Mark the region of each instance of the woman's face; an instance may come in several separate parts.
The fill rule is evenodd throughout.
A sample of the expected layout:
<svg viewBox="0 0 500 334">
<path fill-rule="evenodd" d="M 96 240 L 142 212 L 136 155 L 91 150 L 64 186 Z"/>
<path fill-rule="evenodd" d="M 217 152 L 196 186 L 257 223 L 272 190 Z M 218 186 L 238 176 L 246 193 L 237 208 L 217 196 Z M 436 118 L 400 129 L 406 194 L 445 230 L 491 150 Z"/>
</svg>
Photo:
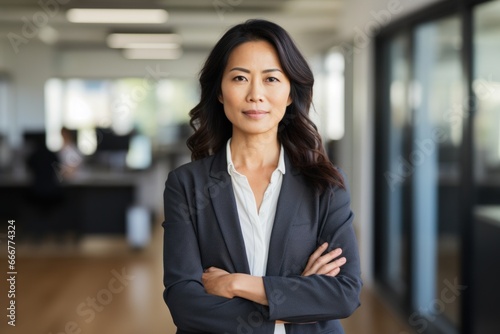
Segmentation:
<svg viewBox="0 0 500 334">
<path fill-rule="evenodd" d="M 224 105 L 224 111 L 226 116 L 233 125 L 233 137 L 238 135 L 277 134 L 278 125 L 285 113 L 286 107 L 291 104 L 290 89 L 290 83 L 283 71 L 276 51 L 272 45 L 265 41 L 250 41 L 242 44 L 235 48 L 230 55 L 222 78 L 220 102 Z"/>
</svg>

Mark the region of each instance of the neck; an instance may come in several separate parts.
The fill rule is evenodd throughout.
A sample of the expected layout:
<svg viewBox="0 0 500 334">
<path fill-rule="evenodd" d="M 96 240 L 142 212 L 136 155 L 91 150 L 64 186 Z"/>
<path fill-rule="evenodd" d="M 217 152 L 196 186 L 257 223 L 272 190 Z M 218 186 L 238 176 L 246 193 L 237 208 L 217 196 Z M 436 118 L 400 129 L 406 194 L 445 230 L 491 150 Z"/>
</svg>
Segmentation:
<svg viewBox="0 0 500 334">
<path fill-rule="evenodd" d="M 254 170 L 267 167 L 271 167 L 275 168 L 278 164 L 280 149 L 280 145 L 276 136 L 269 136 L 265 137 L 261 136 L 243 137 L 237 135 L 233 135 L 230 143 L 232 159 L 236 169 L 243 168 L 247 170 Z"/>
</svg>

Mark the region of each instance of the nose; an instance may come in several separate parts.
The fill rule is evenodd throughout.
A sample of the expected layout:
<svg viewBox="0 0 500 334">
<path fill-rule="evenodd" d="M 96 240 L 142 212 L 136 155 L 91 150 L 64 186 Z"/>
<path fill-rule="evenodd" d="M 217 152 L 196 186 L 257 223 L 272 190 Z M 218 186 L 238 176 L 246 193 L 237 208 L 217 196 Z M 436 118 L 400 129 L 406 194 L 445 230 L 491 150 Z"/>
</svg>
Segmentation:
<svg viewBox="0 0 500 334">
<path fill-rule="evenodd" d="M 248 102 L 252 102 L 255 103 L 259 102 L 263 102 L 264 98 L 264 93 L 262 83 L 261 83 L 257 81 L 254 81 L 250 84 L 247 98 Z"/>
</svg>

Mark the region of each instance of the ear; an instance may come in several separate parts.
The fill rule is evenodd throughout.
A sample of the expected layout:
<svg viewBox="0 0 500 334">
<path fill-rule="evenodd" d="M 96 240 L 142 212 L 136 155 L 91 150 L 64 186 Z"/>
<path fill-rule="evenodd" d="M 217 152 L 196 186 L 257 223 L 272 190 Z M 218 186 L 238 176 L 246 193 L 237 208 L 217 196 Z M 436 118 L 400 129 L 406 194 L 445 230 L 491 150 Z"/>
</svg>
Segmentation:
<svg viewBox="0 0 500 334">
<path fill-rule="evenodd" d="M 287 107 L 291 105 L 293 101 L 291 96 L 289 96 L 287 102 Z"/>
<path fill-rule="evenodd" d="M 221 104 L 224 104 L 223 101 L 222 93 L 218 95 L 218 99 Z"/>
</svg>

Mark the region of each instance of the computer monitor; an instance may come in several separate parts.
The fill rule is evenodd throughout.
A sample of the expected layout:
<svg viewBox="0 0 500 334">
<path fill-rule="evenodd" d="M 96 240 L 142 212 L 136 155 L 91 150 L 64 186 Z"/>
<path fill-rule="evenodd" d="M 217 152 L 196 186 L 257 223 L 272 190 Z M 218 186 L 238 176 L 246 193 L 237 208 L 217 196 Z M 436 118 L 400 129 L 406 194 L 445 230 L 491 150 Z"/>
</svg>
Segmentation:
<svg viewBox="0 0 500 334">
<path fill-rule="evenodd" d="M 23 134 L 23 145 L 25 149 L 32 149 L 39 146 L 44 145 L 46 146 L 46 135 L 45 131 L 25 131 Z"/>
<path fill-rule="evenodd" d="M 97 147 L 96 152 L 127 152 L 129 148 L 130 142 L 131 134 L 122 135 L 118 135 L 108 128 L 96 128 L 97 143 Z"/>
</svg>

